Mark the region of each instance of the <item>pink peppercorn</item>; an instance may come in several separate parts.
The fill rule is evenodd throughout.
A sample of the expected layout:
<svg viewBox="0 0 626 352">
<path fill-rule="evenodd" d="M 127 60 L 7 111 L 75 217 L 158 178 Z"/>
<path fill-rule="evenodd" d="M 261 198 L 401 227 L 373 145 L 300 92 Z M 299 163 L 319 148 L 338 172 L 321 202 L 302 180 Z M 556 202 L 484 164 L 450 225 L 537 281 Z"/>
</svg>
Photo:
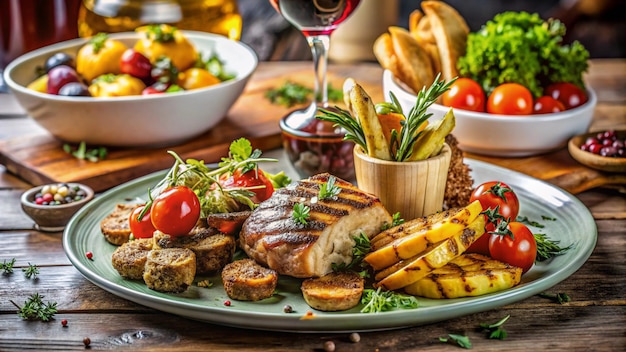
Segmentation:
<svg viewBox="0 0 626 352">
<path fill-rule="evenodd" d="M 87 251 L 85 255 L 86 255 L 87 259 L 91 260 L 93 257 L 93 253 L 91 251 Z"/>
</svg>

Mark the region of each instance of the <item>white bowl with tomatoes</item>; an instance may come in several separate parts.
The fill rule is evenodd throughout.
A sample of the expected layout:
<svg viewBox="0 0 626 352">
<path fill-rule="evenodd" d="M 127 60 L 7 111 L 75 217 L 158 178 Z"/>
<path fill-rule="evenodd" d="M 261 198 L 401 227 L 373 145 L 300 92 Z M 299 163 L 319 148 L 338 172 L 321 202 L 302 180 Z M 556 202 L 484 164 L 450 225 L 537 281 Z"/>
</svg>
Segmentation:
<svg viewBox="0 0 626 352">
<path fill-rule="evenodd" d="M 456 105 L 464 108 L 453 107 L 456 120 L 456 125 L 452 133 L 457 139 L 462 150 L 472 153 L 491 156 L 520 157 L 542 154 L 564 148 L 571 137 L 587 132 L 592 121 L 597 99 L 595 92 L 589 86 L 584 93 L 581 89 L 575 90 L 568 86 L 561 87 L 555 86 L 555 91 L 550 93 L 561 99 L 548 98 L 534 99 L 516 86 L 505 86 L 500 90 L 496 89 L 489 97 L 480 95 L 471 83 L 464 85 L 465 80 L 460 78 L 454 83 L 465 86 L 449 100 L 457 99 Z M 389 93 L 393 93 L 406 113 L 414 106 L 417 96 L 386 69 L 383 74 L 383 90 L 387 101 L 391 100 Z M 432 104 L 427 111 L 433 114 L 431 119 L 438 120 L 451 108 L 442 104 Z M 454 93 L 452 89 L 445 94 Z M 483 111 L 473 111 L 468 109 L 474 109 Z"/>
<path fill-rule="evenodd" d="M 85 142 L 90 145 L 122 147 L 162 147 L 180 144 L 209 130 L 221 121 L 241 94 L 258 64 L 256 53 L 246 44 L 215 34 L 193 31 L 182 31 L 198 52 L 204 55 L 216 55 L 223 64 L 223 71 L 234 77 L 216 84 L 200 88 L 160 94 L 113 96 L 81 96 L 77 94 L 61 95 L 38 91 L 30 88 L 38 76 L 36 72 L 46 65 L 48 59 L 59 52 L 75 57 L 83 46 L 88 43 L 89 38 L 80 38 L 58 43 L 29 52 L 9 63 L 4 73 L 5 82 L 29 116 L 54 136 L 64 142 L 75 143 Z M 141 37 L 137 32 L 110 33 L 110 38 L 117 39 L 132 49 Z"/>
</svg>

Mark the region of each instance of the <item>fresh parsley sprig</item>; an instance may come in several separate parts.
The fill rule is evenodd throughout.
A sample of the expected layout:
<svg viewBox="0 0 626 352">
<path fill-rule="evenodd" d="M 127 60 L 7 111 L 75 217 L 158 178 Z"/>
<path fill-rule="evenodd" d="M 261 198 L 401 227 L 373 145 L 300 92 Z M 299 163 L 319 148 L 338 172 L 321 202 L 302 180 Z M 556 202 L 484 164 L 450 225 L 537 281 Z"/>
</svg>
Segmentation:
<svg viewBox="0 0 626 352">
<path fill-rule="evenodd" d="M 302 203 L 296 203 L 293 208 L 292 217 L 295 222 L 300 224 L 303 225 L 307 225 L 309 217 L 310 217 L 310 207 L 307 206 Z"/>
<path fill-rule="evenodd" d="M 502 327 L 506 321 L 511 317 L 508 315 L 496 323 L 491 324 L 485 323 L 481 323 L 480 326 L 483 329 L 487 330 L 489 339 L 498 339 L 503 340 L 507 337 L 507 333 Z"/>
<path fill-rule="evenodd" d="M 334 272 L 343 271 L 356 271 L 360 276 L 365 278 L 370 276 L 369 266 L 364 260 L 365 256 L 370 252 L 371 248 L 371 244 L 369 239 L 365 233 L 361 232 L 360 235 L 353 237 L 355 244 L 352 250 L 352 261 L 347 265 L 343 263 L 338 265 L 335 263 L 332 264 L 332 268 Z"/>
<path fill-rule="evenodd" d="M 376 313 L 398 309 L 413 309 L 418 307 L 419 303 L 416 297 L 397 293 L 393 291 L 384 291 L 379 286 L 376 290 L 372 289 L 365 289 L 360 302 L 365 305 L 361 310 L 362 313 Z"/>
<path fill-rule="evenodd" d="M 318 197 L 320 200 L 329 199 L 335 197 L 341 192 L 341 188 L 335 185 L 336 178 L 333 175 L 329 176 L 327 182 L 320 185 L 319 194 L 318 192 Z"/>
<path fill-rule="evenodd" d="M 106 148 L 104 147 L 88 148 L 85 142 L 81 141 L 76 149 L 73 149 L 71 145 L 67 144 L 63 144 L 63 149 L 66 153 L 70 154 L 76 158 L 82 160 L 87 160 L 91 162 L 97 162 L 106 158 L 108 152 Z"/>
<path fill-rule="evenodd" d="M 447 337 L 439 337 L 439 341 L 445 343 L 450 342 L 450 341 L 455 343 L 459 346 L 466 349 L 471 349 L 472 345 L 470 340 L 468 336 L 457 334 L 448 334 Z"/>
</svg>

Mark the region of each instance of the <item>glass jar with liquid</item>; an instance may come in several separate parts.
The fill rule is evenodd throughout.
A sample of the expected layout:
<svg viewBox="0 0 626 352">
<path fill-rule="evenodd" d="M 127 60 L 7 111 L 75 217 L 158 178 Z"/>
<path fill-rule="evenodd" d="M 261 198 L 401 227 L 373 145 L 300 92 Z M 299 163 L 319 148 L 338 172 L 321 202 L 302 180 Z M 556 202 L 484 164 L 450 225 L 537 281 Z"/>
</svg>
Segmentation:
<svg viewBox="0 0 626 352">
<path fill-rule="evenodd" d="M 140 26 L 150 24 L 169 24 L 180 29 L 201 31 L 219 34 L 235 40 L 240 40 L 242 25 L 242 19 L 237 6 L 237 0 L 83 0 L 78 17 L 78 32 L 81 37 L 92 36 L 100 32 L 118 32 L 131 31 Z"/>
</svg>

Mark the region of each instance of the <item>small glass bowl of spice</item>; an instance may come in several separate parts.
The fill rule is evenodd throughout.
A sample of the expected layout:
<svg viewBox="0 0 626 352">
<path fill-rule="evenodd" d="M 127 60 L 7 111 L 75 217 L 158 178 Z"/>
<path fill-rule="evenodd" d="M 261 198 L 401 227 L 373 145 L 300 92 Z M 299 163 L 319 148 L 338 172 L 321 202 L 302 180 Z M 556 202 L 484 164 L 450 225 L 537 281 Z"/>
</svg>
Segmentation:
<svg viewBox="0 0 626 352">
<path fill-rule="evenodd" d="M 21 205 L 23 210 L 35 223 L 35 227 L 39 230 L 49 232 L 53 232 L 62 231 L 70 219 L 77 211 L 94 197 L 94 191 L 89 187 L 85 185 L 77 183 L 53 183 L 32 188 L 23 193 L 21 197 Z"/>
</svg>

